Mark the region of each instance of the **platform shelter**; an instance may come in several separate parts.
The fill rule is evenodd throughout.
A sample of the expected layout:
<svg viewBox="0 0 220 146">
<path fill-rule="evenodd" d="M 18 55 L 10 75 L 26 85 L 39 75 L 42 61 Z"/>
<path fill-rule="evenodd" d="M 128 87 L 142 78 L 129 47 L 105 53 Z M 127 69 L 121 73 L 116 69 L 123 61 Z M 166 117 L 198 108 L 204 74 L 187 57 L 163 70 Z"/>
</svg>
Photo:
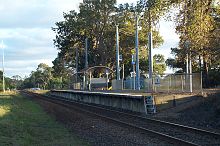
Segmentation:
<svg viewBox="0 0 220 146">
<path fill-rule="evenodd" d="M 113 70 L 108 67 L 104 66 L 95 66 L 87 68 L 86 68 L 75 74 L 73 75 L 77 78 L 74 83 L 74 89 L 87 90 L 100 90 L 105 89 L 105 90 L 109 88 L 109 81 L 112 77 L 113 73 Z"/>
</svg>

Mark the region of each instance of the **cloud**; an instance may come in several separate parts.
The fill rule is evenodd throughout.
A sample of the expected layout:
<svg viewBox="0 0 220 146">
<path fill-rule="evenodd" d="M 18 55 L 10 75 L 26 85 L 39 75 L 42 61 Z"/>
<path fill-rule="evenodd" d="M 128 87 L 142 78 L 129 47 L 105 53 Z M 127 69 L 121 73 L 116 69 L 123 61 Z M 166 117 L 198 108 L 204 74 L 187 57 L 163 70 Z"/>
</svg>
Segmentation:
<svg viewBox="0 0 220 146">
<path fill-rule="evenodd" d="M 55 26 L 55 23 L 63 20 L 63 12 L 69 12 L 70 10 L 74 10 L 79 11 L 78 7 L 80 2 L 84 0 L 0 0 L 0 21 L 1 19 L 0 28 L 0 41 L 4 39 L 5 47 L 5 66 L 6 76 L 20 75 L 23 77 L 30 74 L 32 70 L 36 70 L 38 63 L 45 63 L 52 66 L 52 61 L 56 58 L 58 50 L 54 48 L 53 41 L 55 37 L 55 33 L 50 28 Z M 170 47 L 174 47 L 174 46 L 178 40 L 172 28 L 171 32 L 169 24 L 161 24 L 161 33 L 165 40 L 165 43 L 158 49 L 154 49 L 168 57 Z M 118 0 L 117 3 L 136 3 L 137 0 Z M 2 57 L 2 51 L 0 51 L 0 61 Z"/>
<path fill-rule="evenodd" d="M 19 74 L 22 76 L 29 74 L 33 70 L 35 70 L 38 64 L 43 62 L 51 66 L 53 61 L 57 55 L 57 50 L 53 44 L 53 40 L 55 37 L 55 33 L 51 29 L 51 27 L 54 27 L 56 22 L 63 20 L 63 12 L 67 12 L 74 9 L 78 10 L 77 9 L 80 1 L 66 0 L 16 0 L 0 0 L 0 11 L 1 15 L 0 16 L 1 23 L 0 24 L 0 40 L 4 40 L 6 46 L 5 51 L 5 67 L 6 75 L 10 76 L 12 75 Z M 2 55 L 0 51 L 0 59 Z"/>
<path fill-rule="evenodd" d="M 4 32 L 2 33 L 6 35 L 6 37 L 4 40 L 5 44 L 7 44 L 7 46 L 5 49 L 5 53 L 10 60 L 15 60 L 20 59 L 22 56 L 24 60 L 32 58 L 36 58 L 49 57 L 51 60 L 51 57 L 55 57 L 57 53 L 57 49 L 53 47 L 53 40 L 55 36 L 51 29 L 38 29 L 40 28 L 26 29 L 20 28 L 18 29 L 0 29 L 0 32 Z"/>
<path fill-rule="evenodd" d="M 36 70 L 38 64 L 41 63 L 45 63 L 51 66 L 52 66 L 52 62 L 55 58 L 57 55 L 57 50 L 53 45 L 53 40 L 55 37 L 55 35 L 51 28 L 7 28 L 3 29 L 0 29 L 0 35 L 1 33 L 0 39 L 3 39 L 5 44 L 6 44 L 5 51 L 5 68 L 6 76 L 20 75 L 23 77 L 29 75 L 31 71 Z M 2 58 L 2 52 L 0 52 L 0 58 Z"/>
<path fill-rule="evenodd" d="M 0 0 L 1 5 L 0 8 L 0 20 L 4 20 L 0 22 L 0 28 L 27 28 L 40 27 L 42 28 L 54 26 L 54 23 L 61 20 L 63 12 L 67 12 L 74 9 L 78 9 L 77 8 L 79 4 L 79 1 L 67 0 L 37 0 L 10 0 L 4 1 L 6 0 Z"/>
<path fill-rule="evenodd" d="M 178 47 L 179 37 L 180 36 L 175 33 L 175 29 L 174 22 L 167 21 L 163 20 L 161 20 L 160 23 L 160 34 L 163 38 L 164 39 L 164 43 L 158 48 L 153 50 L 153 54 L 162 54 L 164 55 L 166 59 L 170 57 L 173 57 L 171 53 L 171 48 L 176 47 Z"/>
<path fill-rule="evenodd" d="M 52 63 L 50 59 L 37 59 L 35 60 L 31 60 L 27 61 L 23 60 L 15 60 L 17 61 L 10 60 L 6 60 L 5 65 L 5 71 L 7 76 L 20 75 L 22 77 L 29 76 L 32 71 L 36 71 L 37 66 L 41 63 L 43 63 L 41 62 L 48 64 L 46 65 L 52 66 Z"/>
</svg>

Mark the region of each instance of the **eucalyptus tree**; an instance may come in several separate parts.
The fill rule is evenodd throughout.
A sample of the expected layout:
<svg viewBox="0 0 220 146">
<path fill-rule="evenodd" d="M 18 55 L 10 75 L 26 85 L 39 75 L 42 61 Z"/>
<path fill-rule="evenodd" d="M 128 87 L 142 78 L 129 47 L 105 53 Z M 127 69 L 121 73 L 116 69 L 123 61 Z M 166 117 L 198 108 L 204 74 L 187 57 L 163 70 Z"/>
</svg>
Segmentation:
<svg viewBox="0 0 220 146">
<path fill-rule="evenodd" d="M 128 75 L 132 69 L 131 60 L 132 56 L 135 52 L 135 15 L 139 15 L 139 24 L 138 29 L 140 29 L 138 36 L 139 38 L 139 43 L 140 69 L 142 73 L 146 73 L 148 69 L 148 60 L 147 62 L 148 54 L 148 41 L 148 34 L 152 29 L 153 33 L 153 46 L 154 48 L 158 48 L 163 42 L 163 38 L 160 36 L 159 31 L 159 20 L 168 12 L 170 7 L 175 3 L 175 1 L 159 0 L 151 0 L 147 1 L 143 0 L 139 0 L 136 4 L 130 4 L 126 3 L 124 4 L 120 4 L 117 9 L 117 14 L 115 19 L 117 20 L 119 24 L 120 40 L 120 51 L 123 56 L 123 60 L 122 63 L 126 66 L 125 70 L 125 74 Z"/>
<path fill-rule="evenodd" d="M 89 42 L 88 44 L 89 48 L 88 54 L 89 66 L 100 65 L 104 65 L 114 69 L 115 67 L 115 24 L 119 22 L 120 42 L 120 51 L 123 56 L 123 62 L 126 67 L 125 72 L 127 76 L 131 70 L 131 50 L 133 50 L 135 46 L 135 19 L 134 12 L 142 13 L 140 12 L 143 11 L 143 17 L 141 17 L 140 25 L 142 28 L 139 34 L 140 58 L 143 62 L 147 62 L 147 49 L 145 46 L 147 45 L 147 35 L 150 29 L 153 29 L 154 44 L 154 48 L 156 48 L 162 44 L 163 40 L 159 33 L 158 24 L 159 20 L 166 12 L 172 4 L 176 2 L 176 0 L 171 1 L 163 0 L 151 0 L 147 1 L 141 0 L 134 4 L 122 4 L 116 7 L 116 0 L 100 0 L 96 1 L 83 1 L 79 7 L 79 12 L 71 11 L 68 13 L 64 13 L 64 21 L 58 22 L 56 23 L 56 27 L 53 29 L 56 34 L 54 41 L 55 46 L 58 48 L 59 52 L 58 56 L 54 61 L 54 72 L 60 76 L 64 76 L 65 68 L 76 68 L 78 63 L 79 71 L 84 68 L 85 60 L 85 55 L 84 51 L 85 45 L 85 39 L 88 38 Z M 140 67 L 143 73 L 147 71 L 147 63 Z M 76 62 L 75 56 L 77 56 L 76 52 L 78 52 L 78 62 Z M 62 67 L 64 63 L 66 67 Z M 115 13 L 118 15 L 113 15 Z"/>
<path fill-rule="evenodd" d="M 18 75 L 15 75 L 11 77 L 11 84 L 10 82 L 11 86 L 13 86 L 14 89 L 16 89 L 20 87 L 22 83 L 22 77 Z"/>
<path fill-rule="evenodd" d="M 79 55 L 79 63 L 78 61 L 79 70 L 84 68 L 84 64 L 85 60 L 84 59 L 85 55 L 84 51 L 85 45 L 85 39 L 88 38 L 89 42 L 89 66 L 100 65 L 107 65 L 112 66 L 114 61 L 113 57 L 114 51 L 113 47 L 114 37 L 114 31 L 112 26 L 112 22 L 109 21 L 109 17 L 113 11 L 114 13 L 116 1 L 114 0 L 103 0 L 99 1 L 85 1 L 79 5 L 79 13 L 72 11 L 69 13 L 64 13 L 64 21 L 56 23 L 57 27 L 52 29 L 57 33 L 56 38 L 54 41 L 55 45 L 60 51 L 58 56 L 59 60 L 64 62 L 71 67 L 75 67 L 76 63 L 73 56 L 76 56 L 76 48 L 78 49 Z M 55 60 L 54 63 L 58 63 L 58 60 Z"/>
<path fill-rule="evenodd" d="M 45 88 L 49 87 L 51 79 L 52 79 L 52 68 L 48 66 L 48 65 L 44 63 L 40 63 L 37 68 L 36 71 L 31 74 L 31 78 L 33 77 L 35 81 L 35 85 L 36 85 L 44 89 L 47 89 Z"/>
<path fill-rule="evenodd" d="M 219 56 L 219 38 L 217 34 L 219 34 L 219 23 L 218 19 L 219 15 L 219 9 L 218 11 L 219 5 L 214 5 L 214 0 L 184 0 L 179 3 L 179 12 L 176 18 L 176 31 L 180 36 L 179 48 L 182 49 L 185 54 L 191 54 L 191 58 L 195 63 L 199 58 L 200 62 L 196 64 L 201 65 L 201 58 L 203 58 L 204 65 L 203 69 L 204 71 L 205 83 L 208 84 L 208 73 L 213 61 L 214 63 Z M 185 59 L 186 55 L 182 57 Z M 177 56 L 181 56 L 179 53 Z"/>
</svg>

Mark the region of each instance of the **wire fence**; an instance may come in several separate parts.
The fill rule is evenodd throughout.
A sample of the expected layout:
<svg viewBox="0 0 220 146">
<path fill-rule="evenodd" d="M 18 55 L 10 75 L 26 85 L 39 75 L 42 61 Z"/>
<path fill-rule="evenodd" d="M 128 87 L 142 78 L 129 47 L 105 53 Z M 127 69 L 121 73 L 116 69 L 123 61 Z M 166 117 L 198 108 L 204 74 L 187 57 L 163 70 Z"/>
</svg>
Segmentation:
<svg viewBox="0 0 220 146">
<path fill-rule="evenodd" d="M 193 73 L 191 74 L 165 74 L 163 75 L 164 76 L 154 75 L 152 79 L 146 78 L 148 79 L 141 78 L 140 81 L 140 88 L 142 91 L 149 92 L 192 92 L 201 92 L 202 90 L 202 81 L 201 74 L 199 73 Z M 134 78 L 131 78 L 124 81 L 123 91 L 124 90 L 135 90 L 135 82 Z"/>
<path fill-rule="evenodd" d="M 164 74 L 163 76 L 155 75 L 154 75 L 152 79 L 140 77 L 140 90 L 143 92 L 171 92 L 175 93 L 186 92 L 202 92 L 202 77 L 200 73 L 193 73 L 191 74 Z M 125 80 L 110 80 L 110 81 L 106 79 L 106 83 L 98 84 L 98 82 L 96 86 L 94 85 L 91 86 L 90 83 L 91 81 L 87 78 L 80 77 L 82 78 L 73 77 L 71 83 L 71 89 L 88 90 L 97 90 L 108 90 L 125 90 L 123 91 L 130 90 L 135 90 L 136 92 L 135 85 L 135 79 L 134 77 L 130 78 L 128 78 Z M 99 87 L 99 85 L 100 85 L 100 88 L 93 88 L 94 87 Z"/>
</svg>

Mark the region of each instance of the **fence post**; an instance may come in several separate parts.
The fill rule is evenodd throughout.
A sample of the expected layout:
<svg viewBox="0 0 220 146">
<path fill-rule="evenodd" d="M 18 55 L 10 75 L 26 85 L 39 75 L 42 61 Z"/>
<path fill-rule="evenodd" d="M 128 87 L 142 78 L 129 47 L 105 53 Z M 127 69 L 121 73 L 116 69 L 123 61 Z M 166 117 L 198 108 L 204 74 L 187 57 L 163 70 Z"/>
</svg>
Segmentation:
<svg viewBox="0 0 220 146">
<path fill-rule="evenodd" d="M 170 93 L 170 89 L 172 85 L 171 80 L 172 75 L 170 75 L 169 82 L 169 91 Z"/>
<path fill-rule="evenodd" d="M 174 95 L 173 98 L 173 107 L 176 107 L 176 100 Z"/>
<path fill-rule="evenodd" d="M 183 85 L 183 75 L 181 75 L 181 82 L 182 92 L 184 92 Z"/>
<path fill-rule="evenodd" d="M 200 71 L 200 88 L 202 96 L 203 94 L 203 88 L 202 79 L 203 79 L 202 75 L 202 71 Z"/>
<path fill-rule="evenodd" d="M 174 75 L 174 81 L 175 85 L 174 83 L 175 87 L 175 91 L 177 91 L 176 79 L 176 75 Z"/>
<path fill-rule="evenodd" d="M 170 77 L 168 78 L 168 94 L 170 89 L 169 89 L 169 85 L 171 84 L 169 83 L 170 82 Z M 169 75 L 170 76 L 170 75 Z"/>
</svg>

